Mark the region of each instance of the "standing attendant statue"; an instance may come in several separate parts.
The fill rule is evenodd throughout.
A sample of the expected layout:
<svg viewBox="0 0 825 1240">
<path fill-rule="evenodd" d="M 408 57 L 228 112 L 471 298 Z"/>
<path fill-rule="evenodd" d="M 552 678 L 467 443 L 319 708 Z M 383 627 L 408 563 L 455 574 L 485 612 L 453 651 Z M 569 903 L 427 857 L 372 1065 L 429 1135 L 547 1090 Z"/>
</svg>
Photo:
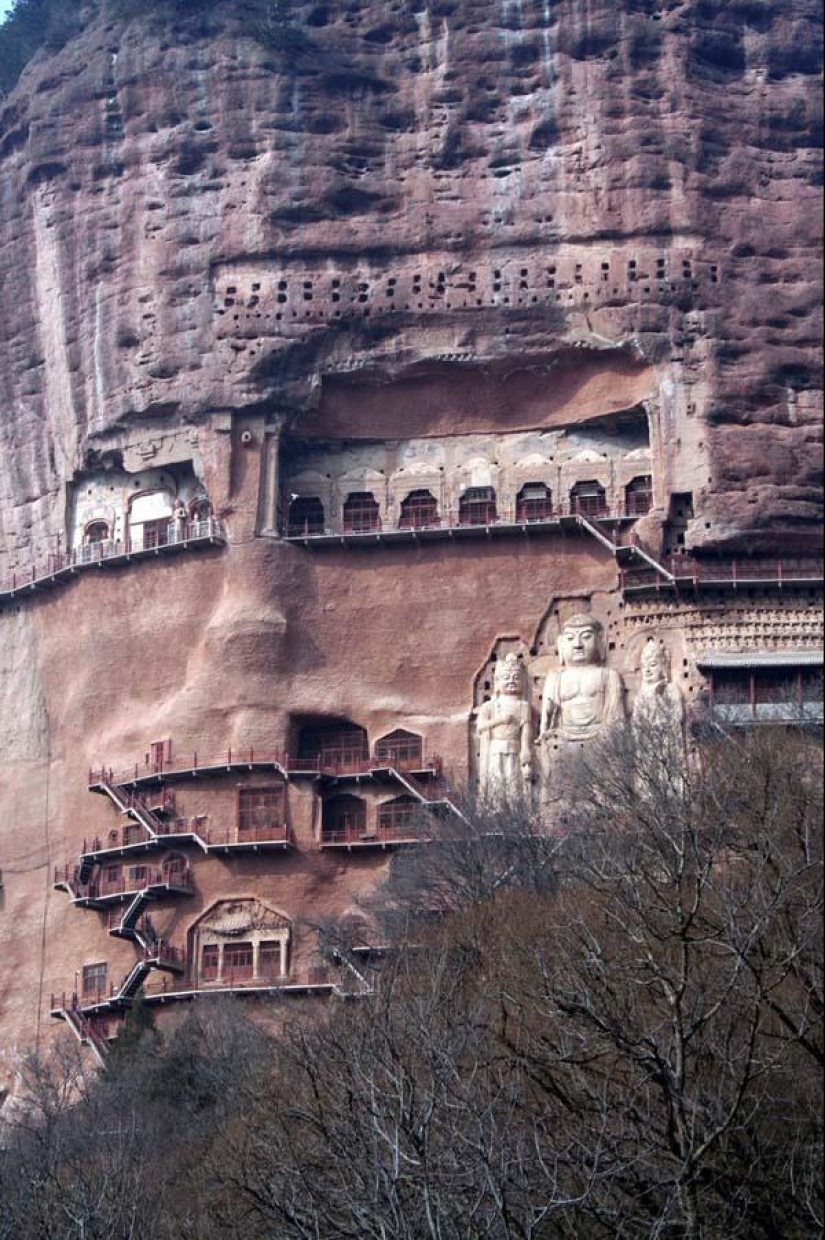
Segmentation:
<svg viewBox="0 0 825 1240">
<path fill-rule="evenodd" d="M 685 707 L 683 695 L 678 686 L 671 681 L 670 663 L 667 647 L 657 638 L 650 638 L 643 649 L 641 657 L 641 684 L 633 708 L 633 728 L 638 739 L 659 735 L 671 738 L 684 735 Z"/>
<path fill-rule="evenodd" d="M 523 793 L 529 784 L 532 771 L 531 726 L 531 710 L 524 693 L 524 671 L 521 661 L 512 653 L 495 666 L 492 698 L 483 704 L 477 715 L 476 731 L 479 742 L 478 792 L 483 797 L 493 797 L 504 792 Z"/>
<path fill-rule="evenodd" d="M 564 625 L 556 645 L 561 668 L 547 676 L 543 693 L 540 732 L 540 743 L 556 738 L 568 742 L 582 742 L 590 740 L 604 730 L 623 721 L 625 717 L 623 682 L 618 672 L 605 666 L 607 653 L 603 627 L 593 616 L 582 614 L 571 617 Z"/>
</svg>

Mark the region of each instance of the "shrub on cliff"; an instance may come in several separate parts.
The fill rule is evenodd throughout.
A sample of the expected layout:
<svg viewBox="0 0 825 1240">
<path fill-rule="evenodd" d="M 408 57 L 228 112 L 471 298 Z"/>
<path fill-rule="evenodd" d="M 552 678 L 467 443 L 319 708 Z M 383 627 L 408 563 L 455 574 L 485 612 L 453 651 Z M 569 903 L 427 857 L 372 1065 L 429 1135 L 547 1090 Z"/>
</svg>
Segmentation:
<svg viewBox="0 0 825 1240">
<path fill-rule="evenodd" d="M 213 32 L 215 19 L 241 33 L 252 36 L 267 47 L 295 54 L 308 46 L 308 39 L 300 24 L 293 19 L 292 0 L 87 0 L 81 3 L 68 3 L 64 0 L 16 0 L 15 6 L 5 23 L 0 26 L 0 93 L 6 93 L 14 87 L 27 64 L 40 50 L 55 51 L 63 47 L 102 12 L 108 18 L 118 20 L 148 20 L 193 28 L 205 37 Z"/>
<path fill-rule="evenodd" d="M 67 5 L 64 0 L 16 0 L 15 6 L 4 24 L 0 28 L 0 91 L 6 92 L 12 89 L 29 60 L 42 48 L 56 50 L 62 47 L 81 29 L 88 15 L 81 5 Z"/>
</svg>

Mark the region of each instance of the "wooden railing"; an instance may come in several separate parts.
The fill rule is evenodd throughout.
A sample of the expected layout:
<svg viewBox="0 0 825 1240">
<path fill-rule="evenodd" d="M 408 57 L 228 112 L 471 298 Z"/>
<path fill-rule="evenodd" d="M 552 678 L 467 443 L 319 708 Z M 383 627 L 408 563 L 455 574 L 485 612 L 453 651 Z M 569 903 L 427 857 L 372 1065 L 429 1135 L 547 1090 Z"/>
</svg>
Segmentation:
<svg viewBox="0 0 825 1240">
<path fill-rule="evenodd" d="M 412 759 L 391 759 L 387 757 L 348 757 L 338 760 L 323 755 L 309 758 L 293 756 L 281 750 L 231 747 L 218 753 L 205 755 L 196 751 L 170 760 L 136 762 L 133 767 L 117 771 L 110 768 L 89 769 L 88 780 L 90 788 L 105 784 L 120 786 L 142 779 L 160 778 L 169 775 L 223 770 L 236 767 L 271 766 L 280 767 L 284 773 L 327 775 L 331 776 L 369 774 L 373 771 L 391 768 L 405 771 L 440 773 L 443 762 L 437 753 Z M 145 812 L 149 812 L 143 798 L 134 797 L 134 804 Z M 124 790 L 123 796 L 134 796 Z"/>
<path fill-rule="evenodd" d="M 821 559 L 755 559 L 743 558 L 719 560 L 701 560 L 694 556 L 659 557 L 661 564 L 677 586 L 694 587 L 705 585 L 744 586 L 752 583 L 778 585 L 794 582 L 822 583 L 825 567 Z M 670 584 L 662 575 L 646 565 L 623 568 L 621 575 L 623 588 L 650 586 L 662 588 Z"/>
<path fill-rule="evenodd" d="M 638 519 L 645 514 L 638 505 L 611 507 L 606 504 L 602 505 L 568 501 L 562 504 L 542 503 L 531 510 L 520 511 L 516 505 L 497 505 L 494 512 L 490 512 L 486 503 L 479 503 L 477 513 L 463 514 L 456 512 L 431 514 L 420 513 L 391 522 L 378 517 L 368 526 L 357 525 L 345 518 L 326 520 L 322 528 L 312 522 L 296 523 L 283 516 L 280 523 L 280 532 L 283 538 L 298 540 L 331 537 L 364 537 L 385 533 L 411 533 L 431 531 L 469 530 L 493 527 L 507 527 L 518 528 L 560 521 L 564 518 L 580 516 L 601 521 L 629 521 Z"/>
<path fill-rule="evenodd" d="M 425 837 L 421 826 L 415 819 L 415 815 L 398 815 L 397 821 L 390 823 L 385 822 L 374 827 L 325 827 L 322 832 L 321 846 L 348 845 L 368 846 L 372 844 L 395 843 L 420 840 Z"/>
<path fill-rule="evenodd" d="M 103 899 L 118 896 L 136 895 L 150 887 L 163 886 L 171 886 L 178 890 L 190 892 L 194 890 L 189 868 L 175 869 L 153 866 L 140 866 L 144 874 L 132 877 L 125 873 L 116 879 L 107 879 L 102 875 L 87 883 L 78 882 L 76 868 L 64 866 L 55 869 L 54 885 L 66 884 L 70 886 L 76 899 Z"/>
<path fill-rule="evenodd" d="M 191 543 L 225 541 L 225 532 L 218 518 L 212 517 L 203 520 L 177 523 L 173 520 L 158 542 L 150 547 L 139 545 L 130 540 L 106 540 L 86 544 L 74 551 L 52 553 L 39 560 L 33 560 L 27 568 L 14 570 L 11 575 L 0 582 L 0 597 L 13 595 L 21 591 L 52 584 L 74 572 L 137 555 L 146 555 Z"/>
</svg>

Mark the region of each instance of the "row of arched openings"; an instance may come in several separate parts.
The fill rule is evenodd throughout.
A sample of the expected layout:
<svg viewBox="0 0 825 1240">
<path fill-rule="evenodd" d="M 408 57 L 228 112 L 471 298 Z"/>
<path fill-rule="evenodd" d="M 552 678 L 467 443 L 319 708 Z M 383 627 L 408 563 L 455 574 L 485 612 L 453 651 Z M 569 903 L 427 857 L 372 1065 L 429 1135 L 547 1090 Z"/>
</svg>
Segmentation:
<svg viewBox="0 0 825 1240">
<path fill-rule="evenodd" d="M 314 723 L 305 725 L 299 732 L 297 758 L 314 763 L 325 769 L 350 769 L 370 762 L 369 743 L 366 730 L 357 724 L 343 721 L 332 723 Z M 375 741 L 373 762 L 390 767 L 397 764 L 412 769 L 424 761 L 423 740 L 421 736 L 402 729 L 398 729 Z"/>
<path fill-rule="evenodd" d="M 83 540 L 85 545 L 94 546 L 109 542 L 115 534 L 107 520 L 97 519 L 90 522 L 84 530 Z M 164 535 L 174 518 L 170 516 L 156 521 L 144 523 L 144 547 L 163 545 L 166 541 Z M 193 523 L 206 522 L 212 515 L 212 507 L 209 500 L 202 497 L 194 500 L 189 506 L 187 512 L 188 520 Z"/>
<path fill-rule="evenodd" d="M 397 796 L 378 805 L 374 827 L 370 827 L 368 819 L 368 808 L 365 800 L 353 794 L 342 794 L 325 800 L 323 805 L 322 828 L 322 842 L 327 843 L 343 843 L 369 839 L 374 835 L 381 837 L 412 836 L 416 830 L 420 819 L 421 807 L 416 799 L 407 795 Z"/>
<path fill-rule="evenodd" d="M 402 531 L 439 527 L 442 517 L 437 499 L 428 489 L 411 491 L 401 503 L 398 526 Z M 371 492 L 352 492 L 343 504 L 343 532 L 348 533 L 378 532 L 382 527 L 380 505 Z M 465 491 L 459 499 L 458 524 L 462 526 L 486 526 L 498 520 L 498 505 L 495 489 L 491 487 L 474 487 Z M 327 527 L 327 514 L 319 497 L 296 497 L 290 504 L 287 523 L 287 536 L 294 537 L 323 534 Z M 545 483 L 527 483 L 519 491 L 516 502 L 515 520 L 520 523 L 552 519 L 555 514 L 552 491 Z M 577 482 L 570 490 L 570 512 L 593 517 L 608 515 L 606 488 L 595 479 Z M 633 479 L 625 489 L 625 510 L 628 516 L 644 516 L 653 506 L 652 477 L 645 475 Z"/>
</svg>

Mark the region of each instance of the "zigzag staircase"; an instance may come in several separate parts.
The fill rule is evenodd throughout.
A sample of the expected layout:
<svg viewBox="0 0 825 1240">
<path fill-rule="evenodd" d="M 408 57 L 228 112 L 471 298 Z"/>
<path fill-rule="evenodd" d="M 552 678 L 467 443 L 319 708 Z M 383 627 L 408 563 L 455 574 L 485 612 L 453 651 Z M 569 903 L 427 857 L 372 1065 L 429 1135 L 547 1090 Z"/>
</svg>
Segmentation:
<svg viewBox="0 0 825 1240">
<path fill-rule="evenodd" d="M 125 788 L 109 780 L 101 779 L 100 787 L 121 814 L 132 818 L 147 834 L 149 841 L 165 845 L 175 840 L 192 839 L 207 855 L 209 850 L 208 842 L 203 839 L 195 831 L 189 830 L 182 832 L 170 832 L 166 824 L 136 796 L 132 794 Z"/>
<path fill-rule="evenodd" d="M 434 812 L 445 810 L 451 813 L 466 823 L 467 819 L 462 811 L 445 791 L 440 791 L 437 796 L 431 796 L 431 790 L 421 783 L 414 777 L 408 773 L 396 767 L 390 767 L 390 774 L 427 809 Z M 439 784 L 443 787 L 443 783 L 439 779 Z"/>
<path fill-rule="evenodd" d="M 89 1046 L 99 1066 L 104 1066 L 108 1053 L 109 1047 L 106 1038 L 97 1030 L 94 1020 L 87 1017 L 76 1007 L 67 1007 L 63 1013 L 65 1021 L 79 1042 L 83 1046 Z"/>
<path fill-rule="evenodd" d="M 632 542 L 625 544 L 620 543 L 600 529 L 596 520 L 577 514 L 577 521 L 582 528 L 595 538 L 613 554 L 620 567 L 633 566 L 638 560 L 657 573 L 664 581 L 671 585 L 675 583 L 675 576 L 656 558 L 652 552 L 645 548 L 634 535 Z"/>
</svg>

